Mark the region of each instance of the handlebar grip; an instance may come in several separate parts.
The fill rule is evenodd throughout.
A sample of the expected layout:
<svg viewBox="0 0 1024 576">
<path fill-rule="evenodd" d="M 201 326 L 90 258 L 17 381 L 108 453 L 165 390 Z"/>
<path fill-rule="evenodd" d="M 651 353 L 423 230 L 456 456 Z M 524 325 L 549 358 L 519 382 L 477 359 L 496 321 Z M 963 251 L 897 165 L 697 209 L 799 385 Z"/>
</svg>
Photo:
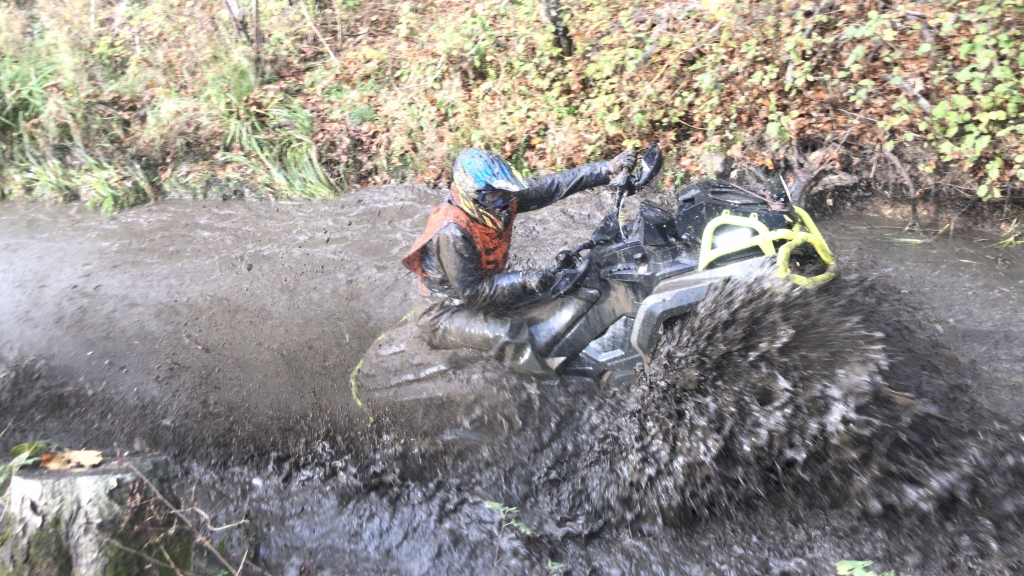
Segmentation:
<svg viewBox="0 0 1024 576">
<path fill-rule="evenodd" d="M 575 266 L 575 259 L 574 254 L 571 250 L 563 249 L 556 254 L 555 259 L 555 270 L 563 270 Z"/>
</svg>

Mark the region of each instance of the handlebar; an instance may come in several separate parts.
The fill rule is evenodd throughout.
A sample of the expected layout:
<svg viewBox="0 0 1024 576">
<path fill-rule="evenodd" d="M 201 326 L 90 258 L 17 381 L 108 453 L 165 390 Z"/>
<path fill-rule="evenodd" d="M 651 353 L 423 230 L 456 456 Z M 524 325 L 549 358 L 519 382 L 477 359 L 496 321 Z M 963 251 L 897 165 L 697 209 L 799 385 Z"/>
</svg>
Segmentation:
<svg viewBox="0 0 1024 576">
<path fill-rule="evenodd" d="M 563 270 L 576 267 L 579 261 L 581 254 L 584 250 L 590 250 L 596 245 L 593 240 L 589 240 L 571 249 L 564 249 L 558 252 L 555 257 L 556 264 L 556 268 Z"/>
<path fill-rule="evenodd" d="M 655 143 L 638 152 L 637 162 L 632 166 L 624 167 L 610 179 L 609 186 L 615 188 L 617 192 L 616 205 L 616 223 L 619 229 L 619 234 L 622 239 L 626 239 L 625 228 L 627 223 L 623 209 L 625 199 L 650 182 L 659 172 L 663 164 L 663 156 L 659 146 Z M 581 252 L 594 248 L 600 242 L 605 241 L 596 239 L 597 233 L 594 238 L 581 244 L 570 250 L 561 250 L 556 257 L 556 268 L 562 271 L 576 269 L 577 273 L 576 279 L 570 283 L 570 289 L 574 289 L 590 261 L 581 258 Z M 639 173 L 635 173 L 638 163 L 640 167 Z M 614 239 L 613 235 L 609 236 L 608 240 Z"/>
</svg>

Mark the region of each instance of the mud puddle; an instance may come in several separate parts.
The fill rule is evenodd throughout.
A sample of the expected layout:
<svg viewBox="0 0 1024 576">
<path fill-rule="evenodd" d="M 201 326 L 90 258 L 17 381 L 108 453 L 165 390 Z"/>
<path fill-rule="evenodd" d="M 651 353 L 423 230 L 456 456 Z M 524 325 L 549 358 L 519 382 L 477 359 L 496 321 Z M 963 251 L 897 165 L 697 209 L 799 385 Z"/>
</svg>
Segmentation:
<svg viewBox="0 0 1024 576">
<path fill-rule="evenodd" d="M 558 384 L 509 380 L 504 392 L 520 424 L 497 437 L 420 444 L 387 429 L 353 404 L 347 375 L 374 338 L 407 310 L 407 279 L 396 262 L 439 195 L 420 188 L 366 190 L 325 204 L 165 203 L 105 219 L 71 209 L 0 205 L 0 339 L 7 360 L 0 383 L 0 412 L 12 425 L 3 441 L 44 436 L 72 445 L 156 448 L 178 455 L 180 484 L 223 524 L 248 516 L 246 535 L 233 535 L 229 548 L 254 549 L 273 574 L 423 573 L 828 574 L 839 559 L 875 559 L 875 567 L 916 574 L 1020 572 L 1020 358 L 1010 353 L 1024 325 L 1013 320 L 1022 268 L 1014 253 L 987 251 L 968 239 L 921 244 L 892 242 L 893 223 L 859 218 L 839 219 L 824 226 L 851 274 L 814 300 L 778 291 L 724 293 L 701 314 L 704 324 L 678 325 L 660 367 L 632 390 L 606 390 L 584 380 Z M 524 221 L 513 248 L 521 260 L 544 261 L 559 248 L 584 238 L 610 203 L 608 195 L 579 196 Z M 700 379 L 679 383 L 680 365 L 695 369 Z"/>
</svg>

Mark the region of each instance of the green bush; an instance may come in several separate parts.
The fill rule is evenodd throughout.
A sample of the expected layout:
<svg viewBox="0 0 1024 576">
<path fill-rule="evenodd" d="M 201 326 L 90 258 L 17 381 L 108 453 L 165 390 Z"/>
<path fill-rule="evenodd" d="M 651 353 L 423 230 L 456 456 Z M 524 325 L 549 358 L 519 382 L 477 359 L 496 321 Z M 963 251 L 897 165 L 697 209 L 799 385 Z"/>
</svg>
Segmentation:
<svg viewBox="0 0 1024 576">
<path fill-rule="evenodd" d="M 634 0 L 576 0 L 562 2 L 561 23 L 567 27 L 575 50 L 564 50 L 535 0 L 431 0 L 397 3 L 374 0 L 291 4 L 285 0 L 261 1 L 258 36 L 250 4 L 229 0 L 171 0 L 165 3 L 125 3 L 108 0 L 43 0 L 21 5 L 5 0 L 0 9 L 0 148 L 2 193 L 60 200 L 103 198 L 98 205 L 118 207 L 158 195 L 177 165 L 204 163 L 205 173 L 257 183 L 270 194 L 309 197 L 329 196 L 348 186 L 417 176 L 440 182 L 458 148 L 480 145 L 502 153 L 523 171 L 557 169 L 611 155 L 619 149 L 657 140 L 669 155 L 667 183 L 700 171 L 701 153 L 714 149 L 745 162 L 776 168 L 797 144 L 807 152 L 845 135 L 848 148 L 897 151 L 922 175 L 956 170 L 979 198 L 994 199 L 1021 188 L 1024 180 L 1024 0 L 820 0 L 709 0 L 699 3 L 653 3 Z M 107 166 L 118 174 L 113 182 L 137 187 L 114 200 L 77 172 L 101 173 Z"/>
</svg>

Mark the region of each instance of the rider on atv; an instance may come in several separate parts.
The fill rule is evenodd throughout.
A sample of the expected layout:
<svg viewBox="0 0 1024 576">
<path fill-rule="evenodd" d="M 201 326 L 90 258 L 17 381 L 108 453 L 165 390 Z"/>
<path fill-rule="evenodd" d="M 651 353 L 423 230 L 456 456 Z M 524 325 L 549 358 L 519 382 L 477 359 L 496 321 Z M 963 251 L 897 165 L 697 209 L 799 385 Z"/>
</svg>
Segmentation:
<svg viewBox="0 0 1024 576">
<path fill-rule="evenodd" d="M 549 377 L 555 373 L 534 350 L 527 327 L 522 320 L 506 315 L 509 310 L 550 288 L 556 279 L 553 270 L 505 271 L 514 220 L 518 213 L 540 209 L 582 190 L 607 185 L 612 177 L 625 169 L 632 170 L 637 158 L 635 151 L 623 152 L 610 161 L 588 164 L 553 175 L 524 179 L 498 155 L 478 148 L 461 151 L 454 164 L 451 196 L 431 213 L 425 229 L 403 260 L 403 265 L 418 276 L 416 312 L 418 325 L 429 345 L 441 349 L 470 348 L 480 350 L 517 372 Z"/>
</svg>

